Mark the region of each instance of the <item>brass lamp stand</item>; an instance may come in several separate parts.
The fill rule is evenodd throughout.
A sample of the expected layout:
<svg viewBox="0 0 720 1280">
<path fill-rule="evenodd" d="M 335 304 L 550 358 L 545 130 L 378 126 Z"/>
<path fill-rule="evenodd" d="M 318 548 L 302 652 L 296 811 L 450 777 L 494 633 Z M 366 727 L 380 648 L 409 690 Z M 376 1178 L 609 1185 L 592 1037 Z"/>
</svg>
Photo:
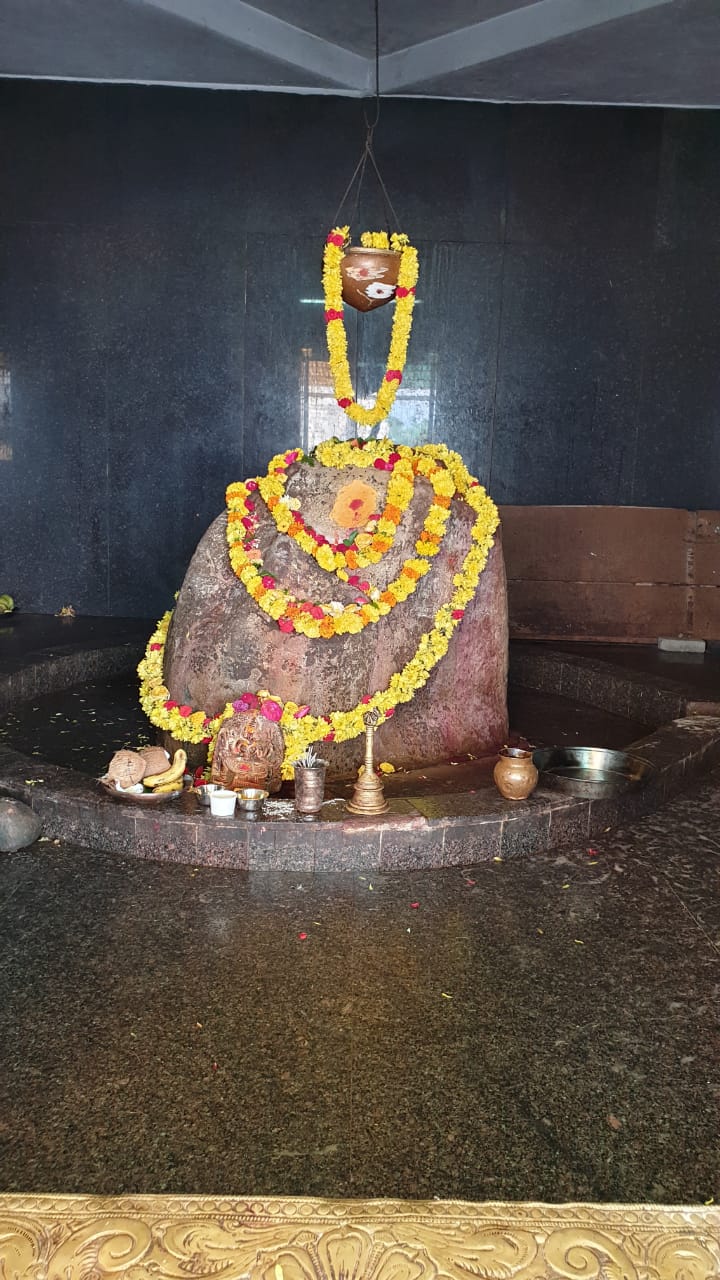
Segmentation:
<svg viewBox="0 0 720 1280">
<path fill-rule="evenodd" d="M 373 741 L 374 731 L 380 719 L 379 712 L 374 709 L 363 716 L 366 729 L 366 742 L 364 771 L 356 781 L 351 799 L 346 802 L 346 810 L 356 815 L 373 816 L 387 812 L 389 806 L 384 794 L 383 784 L 375 772 L 373 760 Z"/>
</svg>

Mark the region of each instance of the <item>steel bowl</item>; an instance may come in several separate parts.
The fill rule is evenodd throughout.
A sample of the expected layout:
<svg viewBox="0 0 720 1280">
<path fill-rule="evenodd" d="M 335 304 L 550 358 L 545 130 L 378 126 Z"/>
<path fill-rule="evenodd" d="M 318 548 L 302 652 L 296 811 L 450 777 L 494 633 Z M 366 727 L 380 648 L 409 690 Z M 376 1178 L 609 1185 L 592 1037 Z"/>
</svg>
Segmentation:
<svg viewBox="0 0 720 1280">
<path fill-rule="evenodd" d="M 269 791 L 258 788 L 240 788 L 236 790 L 238 807 L 249 813 L 257 812 L 261 809 L 264 801 L 268 798 Z"/>
<path fill-rule="evenodd" d="M 602 797 L 620 794 L 642 787 L 648 783 L 655 771 L 653 766 L 638 756 L 622 751 L 599 748 L 563 746 L 536 749 L 532 756 L 540 775 L 540 784 L 568 793 L 590 797 Z"/>
<path fill-rule="evenodd" d="M 204 783 L 192 788 L 199 802 L 206 807 L 209 807 L 211 794 L 219 789 L 219 785 L 215 783 Z"/>
</svg>

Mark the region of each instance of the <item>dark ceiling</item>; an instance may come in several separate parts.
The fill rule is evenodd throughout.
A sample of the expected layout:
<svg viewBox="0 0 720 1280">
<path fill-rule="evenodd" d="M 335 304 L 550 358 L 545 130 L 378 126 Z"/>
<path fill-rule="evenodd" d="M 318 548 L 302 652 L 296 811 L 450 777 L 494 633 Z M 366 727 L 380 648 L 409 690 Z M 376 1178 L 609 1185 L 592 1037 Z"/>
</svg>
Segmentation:
<svg viewBox="0 0 720 1280">
<path fill-rule="evenodd" d="M 380 0 L 380 83 L 385 95 L 533 102 L 619 103 L 713 107 L 720 104 L 720 0 Z M 0 0 L 0 75 L 330 93 L 361 97 L 372 92 L 374 81 L 374 0 L 179 0 Z"/>
</svg>

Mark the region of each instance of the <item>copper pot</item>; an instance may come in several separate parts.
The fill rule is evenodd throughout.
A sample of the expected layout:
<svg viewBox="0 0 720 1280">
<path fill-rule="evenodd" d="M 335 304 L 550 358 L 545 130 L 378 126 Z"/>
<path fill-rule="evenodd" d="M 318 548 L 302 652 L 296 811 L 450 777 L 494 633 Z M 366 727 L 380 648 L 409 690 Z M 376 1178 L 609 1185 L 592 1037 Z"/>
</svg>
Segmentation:
<svg viewBox="0 0 720 1280">
<path fill-rule="evenodd" d="M 366 312 L 386 304 L 394 298 L 399 274 L 401 254 L 395 250 L 358 247 L 348 248 L 341 263 L 342 295 L 345 302 L 359 311 Z"/>
<path fill-rule="evenodd" d="M 524 800 L 532 793 L 537 785 L 539 775 L 533 760 L 533 752 L 522 748 L 504 747 L 500 752 L 493 773 L 495 784 L 503 797 L 510 800 Z"/>
</svg>

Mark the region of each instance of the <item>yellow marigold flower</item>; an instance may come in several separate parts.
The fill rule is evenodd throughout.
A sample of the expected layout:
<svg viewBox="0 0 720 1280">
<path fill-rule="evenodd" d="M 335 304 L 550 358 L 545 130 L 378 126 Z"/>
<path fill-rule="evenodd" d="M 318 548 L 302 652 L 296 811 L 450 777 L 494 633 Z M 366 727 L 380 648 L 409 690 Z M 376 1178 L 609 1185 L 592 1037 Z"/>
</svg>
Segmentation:
<svg viewBox="0 0 720 1280">
<path fill-rule="evenodd" d="M 334 554 L 328 545 L 323 545 L 318 548 L 316 556 L 317 563 L 324 569 L 329 571 L 334 568 L 335 559 Z"/>
</svg>

